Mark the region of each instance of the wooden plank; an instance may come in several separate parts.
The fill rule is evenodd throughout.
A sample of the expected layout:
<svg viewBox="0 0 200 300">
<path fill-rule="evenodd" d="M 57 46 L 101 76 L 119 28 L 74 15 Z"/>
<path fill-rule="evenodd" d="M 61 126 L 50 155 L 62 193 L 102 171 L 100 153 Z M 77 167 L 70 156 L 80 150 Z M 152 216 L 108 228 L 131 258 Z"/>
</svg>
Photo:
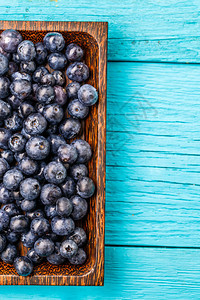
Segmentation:
<svg viewBox="0 0 200 300">
<path fill-rule="evenodd" d="M 37 0 L 33 1 L 21 0 L 9 0 L 0 2 L 1 19 L 6 20 L 16 20 L 67 21 L 109 21 L 109 35 L 108 56 L 109 60 L 153 61 L 184 62 L 191 62 L 200 63 L 200 57 L 199 31 L 200 21 L 198 13 L 200 9 L 200 3 L 198 0 L 190 1 L 185 0 L 181 1 L 174 0 L 152 1 L 145 0 L 141 1 L 126 0 L 122 1 L 118 0 L 112 2 L 103 0 L 98 0 L 98 6 L 95 1 L 83 0 L 76 1 L 54 0 Z"/>
<path fill-rule="evenodd" d="M 71 299 L 73 294 L 73 299 L 99 300 L 104 299 L 128 299 L 132 300 L 143 299 L 151 300 L 160 299 L 176 299 L 180 300 L 187 299 L 199 299 L 200 287 L 200 261 L 199 259 L 200 251 L 195 249 L 173 249 L 145 248 L 107 247 L 106 250 L 105 275 L 105 283 L 104 287 L 41 287 L 37 288 L 33 286 L 22 287 L 18 286 L 9 286 L 1 287 L 0 296 L 1 300 L 14 299 L 16 300 L 21 299 L 31 300 L 35 299 L 40 300 L 44 299 L 53 300 L 66 300 Z"/>
<path fill-rule="evenodd" d="M 106 244 L 135 245 L 195 246 L 199 246 L 200 233 L 199 229 L 200 167 L 200 140 L 199 136 L 200 128 L 200 68 L 195 65 L 176 65 L 137 63 L 108 63 L 108 104 L 107 127 L 107 174 L 106 197 Z"/>
</svg>

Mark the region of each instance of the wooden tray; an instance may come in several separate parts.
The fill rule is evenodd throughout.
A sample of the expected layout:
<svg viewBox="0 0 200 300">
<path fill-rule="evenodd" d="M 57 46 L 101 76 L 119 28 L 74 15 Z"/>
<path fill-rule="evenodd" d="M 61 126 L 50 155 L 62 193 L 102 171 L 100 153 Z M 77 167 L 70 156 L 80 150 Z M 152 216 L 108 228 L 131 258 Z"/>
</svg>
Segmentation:
<svg viewBox="0 0 200 300">
<path fill-rule="evenodd" d="M 88 163 L 89 175 L 94 181 L 96 186 L 96 194 L 88 201 L 89 209 L 87 217 L 81 224 L 86 230 L 88 237 L 88 243 L 85 249 L 89 258 L 83 266 L 73 266 L 69 264 L 57 266 L 50 265 L 47 261 L 34 268 L 33 275 L 27 277 L 19 276 L 11 265 L 0 262 L 0 284 L 3 285 L 103 285 L 104 279 L 104 229 L 105 213 L 104 209 L 105 201 L 105 166 L 106 132 L 106 76 L 107 54 L 107 23 L 103 22 L 42 22 L 0 21 L 0 31 L 11 28 L 20 31 L 24 39 L 30 39 L 35 43 L 41 41 L 47 32 L 52 31 L 62 32 L 67 44 L 73 42 L 77 43 L 85 49 L 85 61 L 90 70 L 90 77 L 88 82 L 97 88 L 99 95 L 98 103 L 91 108 L 89 116 L 84 123 L 82 136 L 88 141 L 92 148 L 93 152 L 92 160 Z M 22 253 L 25 254 L 27 250 L 22 247 Z"/>
</svg>

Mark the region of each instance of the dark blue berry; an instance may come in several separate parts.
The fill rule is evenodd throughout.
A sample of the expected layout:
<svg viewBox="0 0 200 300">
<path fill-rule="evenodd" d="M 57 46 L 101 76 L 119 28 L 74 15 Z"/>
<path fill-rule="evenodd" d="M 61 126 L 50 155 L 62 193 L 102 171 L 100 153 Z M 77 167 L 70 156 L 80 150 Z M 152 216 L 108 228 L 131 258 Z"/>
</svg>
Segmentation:
<svg viewBox="0 0 200 300">
<path fill-rule="evenodd" d="M 8 145 L 11 151 L 12 150 L 14 152 L 21 152 L 23 151 L 25 147 L 26 141 L 25 137 L 21 134 L 20 133 L 16 133 L 12 135 L 9 140 Z"/>
<path fill-rule="evenodd" d="M 12 203 L 9 203 L 5 205 L 1 208 L 11 217 L 18 215 L 22 212 L 21 211 L 16 204 Z"/>
<path fill-rule="evenodd" d="M 34 107 L 30 101 L 23 101 L 25 102 L 21 103 L 18 109 L 18 112 L 21 118 L 27 118 L 30 114 L 35 112 L 35 108 Z"/>
<path fill-rule="evenodd" d="M 8 214 L 2 209 L 0 209 L 0 232 L 4 230 L 8 227 L 10 219 Z"/>
<path fill-rule="evenodd" d="M 33 135 L 37 135 L 42 134 L 45 130 L 47 126 L 47 122 L 45 118 L 39 113 L 33 113 L 28 116 L 24 122 L 24 129 L 28 134 Z"/>
<path fill-rule="evenodd" d="M 21 61 L 32 61 L 36 56 L 36 52 L 35 47 L 32 41 L 28 40 L 25 40 L 23 41 L 19 44 L 17 48 L 17 52 Z"/>
<path fill-rule="evenodd" d="M 45 178 L 49 183 L 58 184 L 62 183 L 65 179 L 67 174 L 66 170 L 62 163 L 51 162 L 45 167 L 44 172 L 44 176 Z"/>
<path fill-rule="evenodd" d="M 66 104 L 67 100 L 67 94 L 66 90 L 61 86 L 58 85 L 54 86 L 55 98 L 55 102 L 62 106 Z"/>
<path fill-rule="evenodd" d="M 44 44 L 49 51 L 51 52 L 62 51 L 64 49 L 65 45 L 65 41 L 61 33 L 55 32 L 51 32 L 46 34 L 43 40 Z"/>
<path fill-rule="evenodd" d="M 80 179 L 86 176 L 88 176 L 88 170 L 86 165 L 84 164 L 75 164 L 71 166 L 70 170 L 70 174 L 74 180 L 78 181 Z"/>
<path fill-rule="evenodd" d="M 28 178 L 24 180 L 20 183 L 20 193 L 22 196 L 24 198 L 28 200 L 33 200 L 37 198 L 39 196 L 41 188 L 40 184 L 37 179 L 33 178 Z"/>
<path fill-rule="evenodd" d="M 50 104 L 45 107 L 43 111 L 43 114 L 47 121 L 52 124 L 56 124 L 60 122 L 62 119 L 64 114 L 63 111 L 62 107 L 60 105 L 53 103 L 55 104 Z"/>
<path fill-rule="evenodd" d="M 6 239 L 5 235 L 1 234 L 0 235 L 0 252 L 1 252 L 5 249 L 6 245 Z"/>
<path fill-rule="evenodd" d="M 62 197 L 58 199 L 56 203 L 56 210 L 58 214 L 58 215 L 62 216 L 67 217 L 71 214 L 73 207 L 73 206 L 71 202 L 68 198 L 64 197 Z"/>
<path fill-rule="evenodd" d="M 39 83 L 41 82 L 41 78 L 45 75 L 50 73 L 49 72 L 45 67 L 41 66 L 42 67 L 38 67 L 33 74 L 33 81 Z"/>
<path fill-rule="evenodd" d="M 98 98 L 98 93 L 96 89 L 92 86 L 88 84 L 85 84 L 79 89 L 78 94 L 78 98 L 81 103 L 85 106 L 89 106 L 93 105 L 97 102 Z"/>
<path fill-rule="evenodd" d="M 81 62 L 76 62 L 72 64 L 67 68 L 67 69 L 66 73 L 69 79 L 73 81 L 81 82 L 86 81 L 89 77 L 89 70 L 88 66 Z"/>
<path fill-rule="evenodd" d="M 22 100 L 29 96 L 31 92 L 31 84 L 28 80 L 22 79 L 15 79 L 10 86 L 11 93 L 20 99 L 22 99 Z"/>
<path fill-rule="evenodd" d="M 0 53 L 7 57 L 8 60 L 12 59 L 11 58 L 11 53 L 7 52 L 2 48 L 1 43 L 1 36 L 0 39 Z"/>
<path fill-rule="evenodd" d="M 37 63 L 37 64 L 41 65 L 41 64 L 45 63 L 47 56 L 47 50 L 43 43 L 41 42 L 39 42 L 35 44 L 36 55 L 35 59 Z"/>
<path fill-rule="evenodd" d="M 30 249 L 27 253 L 27 257 L 33 262 L 31 263 L 37 264 L 41 263 L 43 259 L 43 258 L 38 255 L 34 249 L 33 247 L 32 249 Z"/>
<path fill-rule="evenodd" d="M 29 200 L 25 199 L 21 201 L 21 209 L 25 212 L 27 212 L 32 211 L 36 209 L 37 205 L 36 201 L 32 200 Z"/>
<path fill-rule="evenodd" d="M 69 238 L 67 239 L 72 240 L 79 246 L 77 247 L 82 247 L 86 242 L 87 241 L 87 237 L 86 233 L 83 228 L 77 227 L 76 227 L 74 231 L 69 237 Z"/>
<path fill-rule="evenodd" d="M 38 255 L 42 257 L 46 257 L 50 255 L 54 252 L 54 245 L 53 241 L 48 238 L 40 238 L 35 242 L 34 247 L 34 249 Z"/>
<path fill-rule="evenodd" d="M 81 124 L 79 120 L 71 118 L 68 118 L 64 121 L 63 121 L 59 128 L 60 134 L 63 135 L 64 138 L 69 139 L 73 138 L 79 133 L 81 128 Z"/>
<path fill-rule="evenodd" d="M 13 132 L 15 132 L 21 130 L 23 123 L 23 121 L 18 114 L 19 113 L 14 112 L 13 115 L 8 118 L 4 121 L 5 123 L 5 128 Z"/>
<path fill-rule="evenodd" d="M 47 85 L 54 86 L 55 84 L 55 79 L 53 75 L 51 74 L 47 74 L 41 77 L 41 84 L 43 85 Z"/>
<path fill-rule="evenodd" d="M 13 217 L 12 217 L 10 221 L 10 229 L 15 232 L 20 233 L 24 233 L 28 231 L 29 225 L 29 221 L 28 217 L 27 217 L 23 215 L 18 215 Z"/>
<path fill-rule="evenodd" d="M 35 242 L 38 238 L 32 231 L 28 231 L 28 232 L 22 234 L 21 239 L 22 244 L 26 247 L 29 248 L 33 247 Z"/>
<path fill-rule="evenodd" d="M 11 191 L 6 188 L 2 182 L 0 185 L 0 203 L 5 204 L 12 202 L 13 202 L 13 200 L 12 196 Z"/>
<path fill-rule="evenodd" d="M 79 90 L 81 86 L 80 83 L 76 82 L 72 82 L 68 84 L 66 88 L 68 98 L 71 99 L 77 99 L 78 97 L 78 90 Z"/>
<path fill-rule="evenodd" d="M 85 199 L 92 197 L 92 195 L 93 195 L 95 191 L 95 187 L 94 183 L 92 179 L 87 177 L 82 177 L 84 178 L 79 179 L 77 183 L 77 193 L 83 198 L 87 198 Z"/>
<path fill-rule="evenodd" d="M 70 199 L 73 205 L 73 210 L 71 215 L 74 220 L 79 220 L 83 218 L 87 213 L 88 206 L 87 201 L 79 196 L 74 196 Z"/>
<path fill-rule="evenodd" d="M 0 128 L 0 148 L 5 149 L 3 150 L 7 150 L 8 148 L 8 143 L 9 139 L 11 136 L 11 132 L 7 130 L 4 128 Z"/>
<path fill-rule="evenodd" d="M 31 260 L 27 257 L 23 256 L 19 257 L 17 257 L 14 261 L 14 266 L 17 273 L 21 276 L 26 276 L 30 275 L 33 269 L 33 265 Z"/>
<path fill-rule="evenodd" d="M 31 227 L 30 225 L 31 232 L 35 233 L 33 234 L 37 236 L 42 236 L 50 231 L 50 225 L 48 220 L 43 217 L 39 217 L 41 218 L 34 218 L 31 223 Z"/>
<path fill-rule="evenodd" d="M 48 56 L 48 63 L 51 68 L 55 70 L 62 70 L 66 67 L 67 63 L 67 59 L 65 55 L 61 53 L 53 53 Z"/>
<path fill-rule="evenodd" d="M 0 179 L 2 179 L 4 174 L 5 174 L 5 172 L 9 169 L 9 165 L 7 161 L 5 159 L 1 158 L 0 159 Z"/>
<path fill-rule="evenodd" d="M 10 229 L 9 230 L 8 229 L 6 233 L 6 237 L 7 241 L 11 244 L 14 244 L 18 242 L 20 238 L 20 234 L 12 231 Z"/>
<path fill-rule="evenodd" d="M 52 74 L 55 80 L 55 84 L 61 86 L 63 86 L 65 84 L 66 80 L 64 73 L 60 72 L 62 71 L 56 70 L 52 72 Z"/>
<path fill-rule="evenodd" d="M 23 175 L 21 171 L 16 168 L 12 168 L 5 173 L 3 177 L 3 183 L 6 189 L 7 188 L 9 190 L 17 190 L 20 184 L 20 183 L 23 179 Z"/>
<path fill-rule="evenodd" d="M 55 97 L 55 93 L 53 88 L 52 86 L 44 85 L 42 86 L 41 86 L 37 89 L 36 94 L 37 100 L 38 102 L 47 104 L 53 101 Z"/>
<path fill-rule="evenodd" d="M 87 257 L 85 251 L 81 248 L 79 248 L 77 253 L 75 255 L 70 258 L 69 257 L 69 262 L 72 264 L 76 265 L 80 265 L 85 263 Z"/>
<path fill-rule="evenodd" d="M 38 168 L 37 174 L 33 177 L 35 178 L 40 182 L 44 181 L 45 177 L 44 179 L 44 168 L 46 167 L 46 163 L 45 162 L 41 162 Z"/>
<path fill-rule="evenodd" d="M 86 141 L 81 139 L 76 139 L 78 140 L 74 140 L 71 144 L 72 145 L 76 148 L 78 153 L 78 157 L 76 163 L 86 163 L 91 159 L 92 155 L 92 151 L 90 146 Z"/>
<path fill-rule="evenodd" d="M 9 66 L 8 59 L 8 58 L 2 54 L 0 52 L 0 75 L 4 75 L 8 70 L 8 64 Z"/>
<path fill-rule="evenodd" d="M 2 261 L 3 261 L 8 264 L 13 264 L 14 260 L 17 256 L 17 250 L 16 246 L 12 244 L 8 244 L 4 250 L 1 254 L 1 257 Z"/>
<path fill-rule="evenodd" d="M 20 63 L 20 70 L 23 74 L 23 72 L 30 74 L 32 74 L 36 69 L 36 65 L 34 61 L 24 61 Z"/>
<path fill-rule="evenodd" d="M 83 119 L 88 115 L 89 111 L 89 107 L 83 105 L 78 99 L 75 99 L 71 101 L 68 106 L 68 112 L 72 117 L 76 118 Z"/>
<path fill-rule="evenodd" d="M 56 244 L 55 242 L 55 248 L 53 253 L 47 257 L 48 262 L 54 265 L 59 265 L 65 263 L 65 258 L 61 255 L 60 251 L 60 247 L 61 243 L 57 242 Z"/>
<path fill-rule="evenodd" d="M 28 157 L 26 157 L 21 160 L 20 161 L 18 165 L 18 167 L 22 172 L 23 173 L 28 176 L 35 174 L 39 168 L 38 163 L 30 158 Z"/>
<path fill-rule="evenodd" d="M 67 144 L 65 145 L 61 145 L 58 149 L 58 156 L 61 162 L 66 163 L 73 164 L 76 160 L 78 156 L 78 154 L 76 148 L 72 145 Z"/>
<path fill-rule="evenodd" d="M 13 109 L 17 110 L 20 105 L 21 105 L 22 101 L 22 100 L 13 95 L 8 95 L 10 96 L 6 99 L 9 104 L 10 104 Z"/>
<path fill-rule="evenodd" d="M 46 205 L 52 205 L 56 203 L 57 199 L 61 197 L 62 195 L 61 189 L 57 186 L 53 184 L 46 184 L 42 187 L 41 191 L 40 198 L 43 204 Z"/>
<path fill-rule="evenodd" d="M 6 77 L 4 77 L 0 76 L 0 98 L 3 99 L 7 97 L 10 93 L 10 80 Z"/>
<path fill-rule="evenodd" d="M 12 58 L 12 59 L 16 64 L 20 64 L 21 61 L 19 57 L 18 53 L 13 53 Z"/>
<path fill-rule="evenodd" d="M 49 143 L 44 137 L 40 136 L 36 136 L 31 138 L 30 138 L 26 144 L 26 151 L 28 156 L 33 159 L 38 160 L 42 160 L 46 158 L 49 154 L 50 150 L 50 146 Z"/>
<path fill-rule="evenodd" d="M 74 43 L 72 43 L 67 46 L 65 54 L 67 58 L 70 62 L 81 61 L 83 57 L 84 53 L 83 49 L 78 45 Z"/>
<path fill-rule="evenodd" d="M 56 206 L 54 205 L 45 205 L 44 210 L 47 217 L 51 219 L 52 218 L 58 215 L 57 211 L 56 210 Z"/>
<path fill-rule="evenodd" d="M 3 120 L 7 118 L 8 118 L 12 111 L 11 106 L 7 103 L 2 100 L 0 100 L 0 117 L 1 121 L 3 118 Z"/>
<path fill-rule="evenodd" d="M 74 221 L 70 218 L 69 217 L 67 218 L 56 216 L 51 220 L 51 225 L 52 231 L 56 234 L 60 236 L 70 235 L 74 230 L 75 229 L 75 225 Z"/>
<path fill-rule="evenodd" d="M 9 62 L 8 67 L 8 76 L 13 76 L 11 75 L 19 70 L 19 69 L 18 65 L 14 62 L 10 61 L 12 62 Z"/>
<path fill-rule="evenodd" d="M 22 36 L 21 35 L 18 31 L 12 29 L 8 29 L 4 31 L 3 31 L 0 36 L 0 44 L 3 49 L 7 52 L 12 53 L 16 52 L 17 48 L 19 44 L 22 40 Z"/>
<path fill-rule="evenodd" d="M 68 239 L 64 240 L 61 244 L 60 248 L 60 252 L 62 256 L 68 259 L 75 255 L 78 251 L 78 247 L 76 243 L 72 240 L 69 240 Z"/>
<path fill-rule="evenodd" d="M 11 76 L 12 81 L 19 80 L 26 80 L 30 82 L 31 82 L 31 77 L 30 75 L 26 73 L 22 73 L 17 71 L 18 72 L 14 72 Z"/>
<path fill-rule="evenodd" d="M 52 135 L 49 136 L 48 139 L 49 142 L 51 147 L 51 152 L 52 150 L 53 154 L 57 154 L 58 148 L 62 145 L 66 145 L 66 142 L 62 136 L 52 134 Z"/>
<path fill-rule="evenodd" d="M 2 150 L 4 151 L 0 152 L 0 157 L 5 159 L 9 164 L 13 163 L 14 159 L 14 155 L 12 151 L 10 150 Z"/>
<path fill-rule="evenodd" d="M 26 152 L 23 152 L 19 153 L 21 152 L 16 152 L 14 155 L 14 157 L 17 163 L 18 162 L 19 164 L 20 161 L 26 157 L 27 157 Z"/>
<path fill-rule="evenodd" d="M 61 188 L 65 196 L 70 197 L 76 193 L 76 185 L 75 181 L 70 177 L 68 175 L 65 180 L 61 185 Z"/>
</svg>

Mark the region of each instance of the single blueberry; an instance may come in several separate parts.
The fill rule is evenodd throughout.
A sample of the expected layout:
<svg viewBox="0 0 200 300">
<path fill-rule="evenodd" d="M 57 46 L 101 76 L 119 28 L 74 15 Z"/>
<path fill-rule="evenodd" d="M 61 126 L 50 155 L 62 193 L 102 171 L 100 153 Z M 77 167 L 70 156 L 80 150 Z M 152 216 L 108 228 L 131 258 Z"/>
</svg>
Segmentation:
<svg viewBox="0 0 200 300">
<path fill-rule="evenodd" d="M 56 210 L 58 214 L 58 215 L 66 217 L 68 217 L 71 213 L 73 209 L 73 206 L 71 202 L 68 198 L 64 197 L 62 197 L 58 199 L 56 203 Z"/>
<path fill-rule="evenodd" d="M 69 217 L 67 218 L 56 216 L 51 220 L 51 225 L 52 231 L 56 234 L 60 236 L 70 235 L 74 230 L 75 229 L 75 225 L 74 221 L 70 218 Z"/>
<path fill-rule="evenodd" d="M 72 240 L 69 240 L 68 239 L 64 240 L 61 244 L 60 248 L 60 252 L 62 256 L 68 259 L 75 255 L 78 251 L 78 247 L 76 243 Z"/>
<path fill-rule="evenodd" d="M 25 40 L 23 41 L 19 44 L 17 48 L 17 52 L 21 61 L 32 61 L 36 56 L 36 52 L 35 47 L 32 41 L 28 40 Z"/>
<path fill-rule="evenodd" d="M 53 241 L 48 238 L 47 238 L 43 237 L 45 238 L 40 238 L 36 241 L 34 245 L 34 249 L 38 255 L 42 257 L 46 257 L 50 255 L 54 252 L 54 245 Z"/>
<path fill-rule="evenodd" d="M 76 193 L 76 185 L 75 181 L 70 177 L 68 175 L 65 180 L 61 185 L 61 188 L 65 196 L 70 197 Z"/>
<path fill-rule="evenodd" d="M 12 81 L 19 80 L 26 80 L 30 82 L 31 82 L 31 76 L 29 74 L 20 72 L 16 71 L 18 72 L 14 72 L 11 76 Z"/>
<path fill-rule="evenodd" d="M 18 167 L 22 172 L 23 173 L 28 176 L 35 174 L 39 168 L 38 163 L 30 158 L 28 157 L 26 157 L 21 160 L 20 161 L 18 165 Z"/>
<path fill-rule="evenodd" d="M 68 84 L 66 88 L 68 98 L 71 99 L 77 99 L 78 97 L 78 90 L 79 90 L 81 86 L 80 83 L 76 82 L 72 82 Z"/>
<path fill-rule="evenodd" d="M 13 217 L 12 217 L 10 221 L 10 229 L 15 232 L 18 233 L 24 233 L 28 231 L 29 225 L 29 221 L 28 217 L 27 217 L 23 215 L 18 215 Z"/>
<path fill-rule="evenodd" d="M 72 117 L 82 119 L 86 118 L 87 114 L 88 116 L 89 111 L 89 107 L 83 105 L 78 99 L 75 99 L 71 101 L 68 105 L 68 112 Z"/>
<path fill-rule="evenodd" d="M 35 112 L 35 109 L 33 105 L 30 101 L 24 101 L 23 104 L 22 102 L 18 108 L 18 112 L 20 117 L 22 118 L 26 118 L 31 114 Z"/>
<path fill-rule="evenodd" d="M 14 261 L 14 266 L 17 273 L 21 276 L 26 276 L 30 275 L 33 269 L 33 265 L 31 260 L 27 257 L 23 256 L 19 257 L 17 257 Z"/>
<path fill-rule="evenodd" d="M 41 65 L 41 64 L 45 63 L 47 56 L 47 50 L 43 43 L 41 42 L 39 42 L 35 44 L 36 55 L 35 59 L 37 63 L 37 64 Z"/>
<path fill-rule="evenodd" d="M 5 124 L 5 128 L 13 132 L 19 131 L 21 130 L 23 125 L 23 121 L 21 117 L 19 116 L 17 112 L 14 112 L 13 115 L 8 118 L 4 121 Z"/>
<path fill-rule="evenodd" d="M 17 256 L 17 250 L 16 246 L 12 244 L 8 244 L 2 253 L 1 252 L 1 257 L 2 261 L 3 261 L 8 264 L 13 264 L 14 260 Z"/>
<path fill-rule="evenodd" d="M 81 128 L 81 124 L 79 120 L 71 118 L 66 118 L 62 123 L 59 128 L 60 134 L 63 135 L 64 138 L 69 139 L 73 138 L 80 132 Z"/>
<path fill-rule="evenodd" d="M 0 117 L 1 121 L 3 118 L 3 120 L 7 118 L 8 118 L 12 111 L 10 104 L 9 104 L 2 100 L 0 100 Z"/>
<path fill-rule="evenodd" d="M 77 227 L 76 227 L 74 231 L 68 238 L 69 240 L 73 240 L 78 246 L 78 247 L 82 247 L 86 242 L 87 241 L 87 237 L 86 233 L 83 228 Z"/>
<path fill-rule="evenodd" d="M 62 51 L 64 49 L 65 45 L 65 41 L 61 33 L 55 32 L 50 32 L 46 34 L 43 40 L 44 44 L 49 51 L 51 52 Z"/>
<path fill-rule="evenodd" d="M 53 184 L 44 184 L 46 185 L 42 186 L 40 197 L 41 200 L 44 205 L 52 205 L 56 203 L 57 199 L 61 197 L 62 195 L 61 189 L 57 186 Z"/>
<path fill-rule="evenodd" d="M 63 86 L 65 84 L 66 80 L 64 73 L 60 72 L 62 71 L 56 70 L 52 72 L 52 74 L 55 80 L 55 84 L 59 86 Z"/>
<path fill-rule="evenodd" d="M 0 36 L 0 44 L 3 49 L 7 52 L 12 53 L 16 52 L 17 48 L 19 44 L 22 40 L 22 36 L 21 35 L 18 31 L 12 29 L 8 29 L 4 31 L 3 31 Z"/>
<path fill-rule="evenodd" d="M 17 190 L 20 184 L 20 183 L 23 179 L 23 175 L 21 171 L 16 168 L 12 168 L 5 173 L 3 177 L 3 183 L 6 189 L 11 190 Z"/>
<path fill-rule="evenodd" d="M 25 178 L 20 184 L 20 192 L 23 198 L 27 199 L 28 200 L 33 200 L 37 198 L 39 196 L 41 188 L 40 184 L 37 179 L 31 178 Z"/>
<path fill-rule="evenodd" d="M 22 61 L 20 64 L 20 70 L 23 74 L 23 72 L 30 74 L 32 74 L 36 69 L 36 65 L 34 61 Z"/>
<path fill-rule="evenodd" d="M 45 118 L 39 113 L 33 113 L 29 115 L 24 122 L 24 128 L 25 132 L 31 135 L 37 135 L 42 134 L 45 130 L 47 126 L 47 122 Z"/>
<path fill-rule="evenodd" d="M 78 265 L 84 264 L 87 258 L 87 256 L 85 252 L 82 248 L 79 248 L 77 253 L 73 256 L 70 259 L 69 257 L 69 261 L 71 264 Z"/>
<path fill-rule="evenodd" d="M 8 227 L 10 219 L 8 213 L 6 212 L 2 209 L 0 209 L 0 232 L 3 231 Z"/>
<path fill-rule="evenodd" d="M 26 141 L 25 137 L 21 134 L 20 133 L 16 133 L 12 135 L 9 139 L 8 145 L 11 151 L 16 152 L 21 152 L 23 151 L 25 147 Z"/>
<path fill-rule="evenodd" d="M 45 107 L 43 111 L 43 114 L 45 118 L 48 122 L 52 124 L 56 124 L 60 122 L 62 119 L 64 114 L 63 111 L 62 107 L 55 103 L 54 104 L 50 104 Z"/>
<path fill-rule="evenodd" d="M 32 233 L 37 236 L 42 236 L 50 231 L 50 225 L 48 220 L 43 217 L 39 217 L 41 218 L 35 218 L 32 220 L 30 228 Z"/>
<path fill-rule="evenodd" d="M 71 215 L 74 220 L 79 220 L 83 218 L 87 213 L 88 207 L 87 201 L 79 196 L 75 195 L 77 196 L 74 196 L 70 199 L 73 205 L 73 210 Z"/>
<path fill-rule="evenodd" d="M 51 162 L 45 167 L 44 172 L 44 176 L 45 178 L 49 183 L 58 184 L 62 183 L 65 179 L 67 174 L 66 170 L 62 163 Z"/>
<path fill-rule="evenodd" d="M 78 157 L 76 163 L 86 163 L 91 159 L 92 155 L 92 151 L 90 146 L 86 141 L 81 139 L 76 139 L 78 140 L 74 140 L 71 144 L 72 145 L 76 148 L 78 153 Z"/>
<path fill-rule="evenodd" d="M 55 242 L 55 248 L 53 253 L 47 257 L 47 261 L 52 264 L 55 265 L 59 265 L 65 263 L 65 258 L 61 255 L 60 251 L 60 247 L 61 243 L 57 242 L 56 244 Z"/>
<path fill-rule="evenodd" d="M 72 64 L 67 68 L 66 74 L 69 79 L 73 81 L 81 82 L 86 81 L 89 77 L 89 70 L 88 66 L 81 62 L 76 62 Z"/>
<path fill-rule="evenodd" d="M 25 199 L 21 201 L 21 209 L 25 212 L 27 212 L 32 211 L 36 209 L 37 205 L 36 201 L 32 200 L 29 200 Z"/>
<path fill-rule="evenodd" d="M 45 75 L 50 73 L 49 72 L 45 67 L 41 66 L 42 67 L 38 67 L 33 74 L 33 81 L 37 83 L 40 83 L 41 82 L 41 78 Z"/>
<path fill-rule="evenodd" d="M 0 185 L 0 203 L 5 204 L 9 203 L 14 201 L 14 199 L 13 199 L 11 191 L 6 188 L 2 182 Z"/>
<path fill-rule="evenodd" d="M 67 94 L 66 90 L 61 86 L 58 85 L 54 86 L 55 98 L 55 102 L 62 106 L 66 104 L 67 100 Z"/>
<path fill-rule="evenodd" d="M 79 195 L 83 198 L 87 198 L 85 199 L 92 197 L 92 195 L 93 195 L 95 191 L 95 187 L 94 183 L 92 179 L 87 177 L 82 177 L 84 178 L 79 179 L 77 183 L 77 191 L 78 195 Z"/>
<path fill-rule="evenodd" d="M 76 159 L 77 159 L 78 155 L 76 148 L 72 145 L 67 144 L 65 145 L 61 145 L 58 149 L 58 156 L 61 161 L 61 162 L 66 163 L 72 164 L 75 163 Z"/>
<path fill-rule="evenodd" d="M 98 93 L 96 89 L 92 86 L 88 84 L 83 84 L 85 85 L 82 85 L 78 92 L 78 100 L 85 106 L 91 106 L 95 104 L 97 102 L 98 98 Z"/>
<path fill-rule="evenodd" d="M 48 56 L 48 63 L 51 68 L 55 70 L 62 70 L 66 67 L 67 63 L 67 59 L 65 55 L 61 53 L 53 53 Z"/>
<path fill-rule="evenodd" d="M 0 157 L 6 160 L 9 164 L 13 163 L 14 159 L 14 155 L 12 151 L 10 150 L 2 150 L 4 151 L 0 152 Z"/>
<path fill-rule="evenodd" d="M 53 101 L 55 97 L 55 93 L 53 87 L 48 85 L 45 85 L 41 86 L 37 89 L 36 94 L 37 100 L 38 102 L 47 104 Z"/>
<path fill-rule="evenodd" d="M 56 210 L 56 206 L 54 205 L 45 205 L 44 210 L 47 217 L 51 219 L 59 214 L 57 212 Z"/>
<path fill-rule="evenodd" d="M 28 156 L 33 159 L 38 160 L 42 160 L 46 158 L 49 154 L 50 150 L 50 146 L 49 143 L 44 137 L 40 136 L 36 136 L 31 138 L 30 138 L 26 144 L 26 151 Z"/>
<path fill-rule="evenodd" d="M 11 93 L 20 99 L 22 99 L 22 100 L 29 96 L 31 92 L 31 84 L 28 80 L 22 79 L 15 79 L 10 86 L 10 89 Z"/>
<path fill-rule="evenodd" d="M 77 181 L 82 178 L 86 176 L 88 176 L 88 169 L 86 165 L 84 164 L 75 164 L 71 166 L 70 170 L 70 174 L 73 179 Z"/>
<path fill-rule="evenodd" d="M 0 98 L 3 99 L 7 97 L 10 93 L 10 80 L 6 77 L 4 77 L 0 76 Z"/>
<path fill-rule="evenodd" d="M 14 110 L 17 110 L 20 105 L 22 104 L 22 100 L 17 97 L 14 95 L 9 95 L 9 97 L 5 100 L 7 100 L 7 104 L 8 102 Z"/>
<path fill-rule="evenodd" d="M 65 54 L 67 58 L 70 62 L 81 61 L 83 58 L 84 52 L 82 48 L 78 45 L 74 43 L 72 43 L 67 46 Z"/>
<path fill-rule="evenodd" d="M 38 264 L 42 262 L 43 258 L 38 255 L 34 249 L 35 248 L 31 248 L 27 253 L 27 256 L 34 264 Z"/>
<path fill-rule="evenodd" d="M 28 232 L 22 234 L 21 239 L 22 244 L 26 247 L 29 248 L 33 247 L 35 242 L 38 238 L 32 231 L 28 231 Z"/>
<path fill-rule="evenodd" d="M 41 84 L 43 85 L 47 85 L 54 86 L 55 84 L 55 79 L 53 75 L 51 74 L 47 74 L 41 77 Z"/>
<path fill-rule="evenodd" d="M 0 128 L 0 148 L 5 149 L 3 150 L 7 150 L 8 148 L 8 143 L 9 139 L 11 136 L 11 132 L 7 130 L 4 128 Z"/>
<path fill-rule="evenodd" d="M 5 174 L 5 172 L 9 169 L 9 165 L 7 161 L 5 159 L 1 158 L 0 159 L 0 179 L 2 179 L 4 174 Z"/>
</svg>

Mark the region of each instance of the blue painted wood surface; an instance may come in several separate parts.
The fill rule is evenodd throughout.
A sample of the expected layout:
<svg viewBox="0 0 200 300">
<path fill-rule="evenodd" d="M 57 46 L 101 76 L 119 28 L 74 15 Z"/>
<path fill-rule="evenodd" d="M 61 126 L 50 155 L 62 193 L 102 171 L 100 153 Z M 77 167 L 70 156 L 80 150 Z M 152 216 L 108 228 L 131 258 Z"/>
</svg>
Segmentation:
<svg viewBox="0 0 200 300">
<path fill-rule="evenodd" d="M 200 213 L 200 155 L 200 68 L 198 64 L 200 60 L 200 19 L 199 15 L 200 1 L 173 0 L 137 1 L 132 0 L 98 1 L 80 0 L 76 1 L 54 0 L 0 0 L 1 19 L 10 20 L 109 21 L 108 61 L 107 157 L 106 204 L 106 240 L 105 287 L 38 287 L 8 286 L 0 287 L 0 299 L 57 299 L 148 299 L 174 299 L 200 299 L 200 233 L 199 219 Z"/>
</svg>

